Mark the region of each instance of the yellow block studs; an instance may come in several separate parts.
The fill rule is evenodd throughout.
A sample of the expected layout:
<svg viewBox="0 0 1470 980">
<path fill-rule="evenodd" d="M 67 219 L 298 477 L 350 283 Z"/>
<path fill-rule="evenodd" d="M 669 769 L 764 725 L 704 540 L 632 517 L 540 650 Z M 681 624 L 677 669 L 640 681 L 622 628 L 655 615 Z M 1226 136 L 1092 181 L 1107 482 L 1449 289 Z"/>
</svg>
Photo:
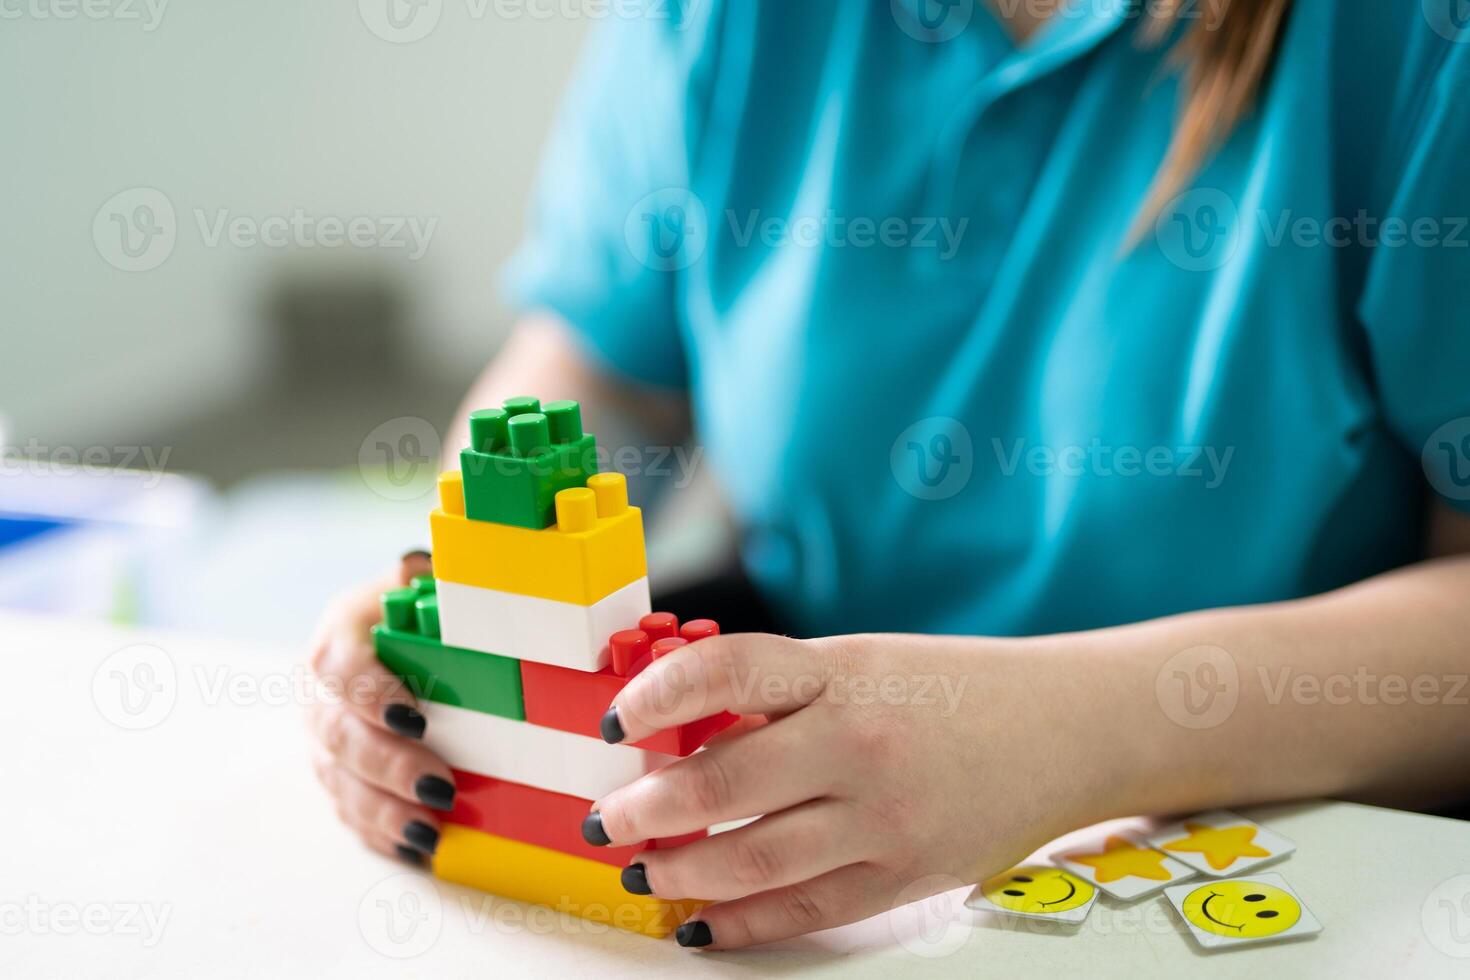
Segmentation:
<svg viewBox="0 0 1470 980">
<path fill-rule="evenodd" d="M 438 489 L 441 508 L 448 514 L 460 516 L 465 515 L 465 502 L 463 480 L 461 471 L 457 470 L 442 472 L 438 479 Z"/>
<path fill-rule="evenodd" d="M 628 509 L 628 499 L 626 479 L 621 473 L 599 473 L 588 478 L 586 487 L 596 495 L 596 510 L 601 517 L 614 517 Z"/>
<path fill-rule="evenodd" d="M 589 479 L 589 487 L 565 489 L 555 496 L 558 523 L 546 529 L 532 529 L 469 519 L 445 506 L 433 512 L 430 518 L 435 576 L 444 581 L 589 606 L 647 574 L 641 510 L 627 505 L 626 479 L 620 474 L 600 474 Z M 455 503 L 452 481 L 441 479 L 441 503 Z"/>
<path fill-rule="evenodd" d="M 596 525 L 598 518 L 597 498 L 592 490 L 584 488 L 575 488 L 561 491 L 555 497 L 556 526 L 564 532 L 579 533 L 592 530 Z"/>
</svg>

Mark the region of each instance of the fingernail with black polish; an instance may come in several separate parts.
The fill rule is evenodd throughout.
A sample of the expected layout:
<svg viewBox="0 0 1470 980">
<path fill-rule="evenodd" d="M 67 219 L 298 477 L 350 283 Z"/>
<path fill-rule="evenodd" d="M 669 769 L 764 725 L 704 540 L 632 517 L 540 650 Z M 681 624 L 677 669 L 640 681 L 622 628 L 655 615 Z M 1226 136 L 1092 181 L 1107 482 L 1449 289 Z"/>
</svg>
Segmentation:
<svg viewBox="0 0 1470 980">
<path fill-rule="evenodd" d="M 414 791 L 420 801 L 430 808 L 447 812 L 453 808 L 455 793 L 455 785 L 440 777 L 429 774 L 419 778 L 414 785 Z"/>
<path fill-rule="evenodd" d="M 432 855 L 436 850 L 440 835 L 435 828 L 421 821 L 411 820 L 404 825 L 402 832 L 407 843 L 417 850 L 427 855 Z"/>
<path fill-rule="evenodd" d="M 679 926 L 675 934 L 676 940 L 680 946 L 696 948 L 710 945 L 713 939 L 710 927 L 704 921 L 690 921 Z"/>
<path fill-rule="evenodd" d="M 414 848 L 404 844 L 396 844 L 395 847 L 398 857 L 407 863 L 420 867 L 424 866 L 424 854 Z"/>
<path fill-rule="evenodd" d="M 607 846 L 611 841 L 603 827 L 601 812 L 594 811 L 588 814 L 584 819 L 581 825 L 582 836 L 587 843 L 596 846 Z"/>
<path fill-rule="evenodd" d="M 420 712 L 408 705 L 396 703 L 388 706 L 384 712 L 384 722 L 391 730 L 400 735 L 416 739 L 422 739 L 426 726 L 426 719 Z"/>
<path fill-rule="evenodd" d="M 432 556 L 429 551 L 422 549 L 415 549 L 407 552 L 403 555 L 401 560 L 406 562 L 415 558 L 422 558 L 423 560 L 430 561 Z"/>
<path fill-rule="evenodd" d="M 622 742 L 625 737 L 625 733 L 619 718 L 618 710 L 615 706 L 608 708 L 600 720 L 600 734 L 604 741 L 610 744 L 616 744 Z"/>
<path fill-rule="evenodd" d="M 634 863 L 624 868 L 621 873 L 621 883 L 623 888 L 630 893 L 636 895 L 652 895 L 652 889 L 648 882 L 645 865 L 641 863 Z"/>
</svg>

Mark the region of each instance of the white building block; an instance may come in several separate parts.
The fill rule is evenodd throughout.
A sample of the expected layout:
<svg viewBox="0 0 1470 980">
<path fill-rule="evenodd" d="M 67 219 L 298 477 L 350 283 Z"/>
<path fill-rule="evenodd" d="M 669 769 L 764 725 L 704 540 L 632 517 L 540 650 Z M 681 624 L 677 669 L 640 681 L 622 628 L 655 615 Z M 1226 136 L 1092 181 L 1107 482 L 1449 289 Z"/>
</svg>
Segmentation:
<svg viewBox="0 0 1470 980">
<path fill-rule="evenodd" d="M 598 671 L 609 664 L 608 638 L 616 631 L 635 628 L 640 618 L 651 611 L 648 582 L 645 576 L 614 592 L 590 606 L 586 606 L 438 580 L 437 591 L 442 642 L 452 646 L 583 671 Z"/>
<path fill-rule="evenodd" d="M 585 799 L 595 799 L 677 759 L 672 756 L 623 745 L 610 745 L 596 739 L 458 707 L 423 700 L 419 706 L 426 719 L 425 744 L 452 767 Z"/>
</svg>

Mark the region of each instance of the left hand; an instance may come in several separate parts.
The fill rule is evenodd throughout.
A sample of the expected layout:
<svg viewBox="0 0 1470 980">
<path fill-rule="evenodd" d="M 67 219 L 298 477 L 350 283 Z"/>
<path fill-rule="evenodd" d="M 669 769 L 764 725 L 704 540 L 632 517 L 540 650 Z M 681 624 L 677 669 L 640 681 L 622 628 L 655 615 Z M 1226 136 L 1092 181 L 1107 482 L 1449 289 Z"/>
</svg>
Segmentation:
<svg viewBox="0 0 1470 980">
<path fill-rule="evenodd" d="M 1096 672 L 1107 658 L 1070 656 L 1065 642 L 892 635 L 849 636 L 803 641 L 753 633 L 703 639 L 657 660 L 630 682 L 614 701 L 626 742 L 724 710 L 769 716 L 772 723 L 723 739 L 602 798 L 593 807 L 611 844 L 674 836 L 732 820 L 760 816 L 754 823 L 676 848 L 645 851 L 634 859 L 654 896 L 714 900 L 677 933 L 681 945 L 730 948 L 768 942 L 859 920 L 938 891 L 1000 872 L 1060 833 L 1115 814 L 1119 801 L 1109 797 L 1117 764 L 1092 706 L 1098 699 Z"/>
</svg>

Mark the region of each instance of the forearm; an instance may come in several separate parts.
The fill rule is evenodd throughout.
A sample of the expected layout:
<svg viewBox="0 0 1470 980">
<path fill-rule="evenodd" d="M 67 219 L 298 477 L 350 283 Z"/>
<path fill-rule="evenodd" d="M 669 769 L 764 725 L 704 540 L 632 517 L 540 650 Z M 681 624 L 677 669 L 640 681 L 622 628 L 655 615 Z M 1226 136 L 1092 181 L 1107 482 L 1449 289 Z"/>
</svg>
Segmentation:
<svg viewBox="0 0 1470 980">
<path fill-rule="evenodd" d="M 1081 635 L 1081 644 L 1063 637 L 1044 638 L 1060 654 L 1093 663 L 1078 668 L 1097 679 L 1096 719 L 1113 721 L 1099 735 L 1121 756 L 1119 796 L 1112 807 L 1133 812 L 1165 812 L 1316 796 L 1335 796 L 1403 806 L 1434 806 L 1470 796 L 1470 560 L 1464 556 L 1422 563 L 1309 599 L 1259 606 L 1206 611 Z"/>
</svg>

